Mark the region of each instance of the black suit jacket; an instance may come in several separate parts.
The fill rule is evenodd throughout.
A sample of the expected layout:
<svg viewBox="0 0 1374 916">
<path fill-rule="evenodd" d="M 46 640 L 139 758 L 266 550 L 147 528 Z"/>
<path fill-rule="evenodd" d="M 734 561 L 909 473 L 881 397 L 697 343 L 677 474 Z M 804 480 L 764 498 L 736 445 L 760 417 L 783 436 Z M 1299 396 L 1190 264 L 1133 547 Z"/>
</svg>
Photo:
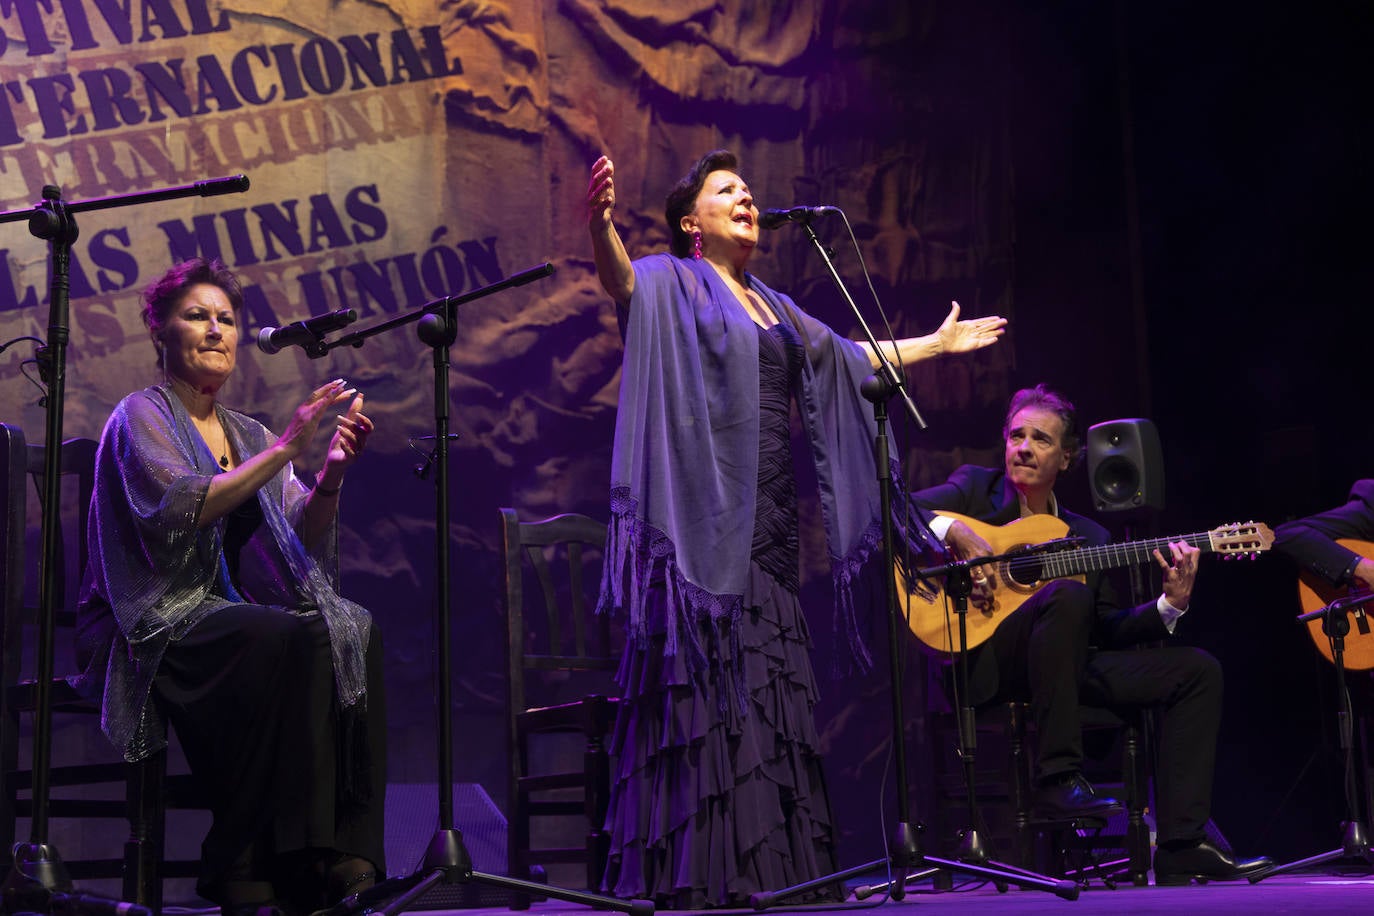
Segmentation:
<svg viewBox="0 0 1374 916">
<path fill-rule="evenodd" d="M 1344 584 L 1346 573 L 1351 570 L 1359 558 L 1358 554 L 1334 542 L 1338 538 L 1374 541 L 1374 479 L 1362 479 L 1353 484 L 1347 504 L 1326 512 L 1280 525 L 1275 532 L 1274 550 L 1292 559 L 1304 568 L 1313 571 L 1335 585 Z"/>
<path fill-rule="evenodd" d="M 957 469 L 945 483 L 912 494 L 913 501 L 924 509 L 953 511 L 991 525 L 1002 525 L 1021 517 L 1017 493 L 1007 480 L 1004 470 L 965 465 Z M 1125 648 L 1166 638 L 1168 631 L 1159 615 L 1156 600 L 1151 600 L 1136 607 L 1122 607 L 1109 577 L 1099 570 L 1086 573 L 1086 583 L 1094 595 L 1095 613 L 1091 644 L 1100 649 Z M 985 702 L 996 693 L 997 677 L 994 653 L 974 651 L 972 661 L 974 703 Z M 1086 546 L 1110 543 L 1109 531 L 1095 521 L 1061 508 L 1060 517 L 1069 527 L 1071 535 L 1084 538 Z"/>
</svg>

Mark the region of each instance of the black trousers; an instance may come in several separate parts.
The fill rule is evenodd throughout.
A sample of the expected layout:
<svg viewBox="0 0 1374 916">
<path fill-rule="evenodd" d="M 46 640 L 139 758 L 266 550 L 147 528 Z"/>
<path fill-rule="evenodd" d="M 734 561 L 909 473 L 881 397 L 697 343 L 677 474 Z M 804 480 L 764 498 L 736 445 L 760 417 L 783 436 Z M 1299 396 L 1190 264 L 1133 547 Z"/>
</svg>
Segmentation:
<svg viewBox="0 0 1374 916">
<path fill-rule="evenodd" d="M 1004 621 L 988 642 L 998 669 L 997 697 L 1030 701 L 1039 735 L 1036 777 L 1041 782 L 1081 769 L 1083 752 L 1079 704 L 1123 711 L 1148 707 L 1159 709 L 1158 764 L 1155 774 L 1158 842 L 1163 843 L 1204 839 L 1210 809 L 1223 688 L 1221 668 L 1215 657 L 1197 648 L 1174 646 L 1099 651 L 1089 646 L 1096 600 L 1088 586 L 1068 579 L 1048 583 Z"/>
<path fill-rule="evenodd" d="M 383 809 L 386 781 L 385 721 L 379 633 L 373 627 L 366 656 L 367 692 L 363 705 L 343 711 L 337 701 L 327 626 L 319 614 L 303 616 L 267 606 L 235 605 L 213 613 L 168 648 L 154 683 L 155 698 L 175 728 L 196 781 L 211 804 L 213 821 L 203 845 L 199 893 L 217 902 L 227 881 L 281 881 L 283 863 L 303 864 L 310 855 L 339 853 L 368 859 L 383 877 Z"/>
</svg>

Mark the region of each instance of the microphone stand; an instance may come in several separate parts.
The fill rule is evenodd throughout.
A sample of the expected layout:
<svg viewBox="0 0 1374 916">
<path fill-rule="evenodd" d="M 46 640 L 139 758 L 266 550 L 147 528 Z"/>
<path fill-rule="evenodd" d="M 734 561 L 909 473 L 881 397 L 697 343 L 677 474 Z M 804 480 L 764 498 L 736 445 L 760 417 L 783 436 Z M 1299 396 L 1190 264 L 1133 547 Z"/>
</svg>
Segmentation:
<svg viewBox="0 0 1374 916">
<path fill-rule="evenodd" d="M 60 447 L 63 437 L 67 345 L 70 335 L 69 299 L 71 248 L 80 233 L 74 214 L 84 211 L 106 209 L 193 196 L 205 197 L 247 191 L 249 178 L 240 175 L 137 193 L 70 202 L 63 201 L 60 187 L 50 185 L 42 187 L 42 202 L 26 209 L 0 212 L 0 224 L 27 218 L 31 235 L 48 241 L 50 250 L 49 316 L 48 341 L 38 352 L 40 372 L 48 386 L 45 401 L 45 445 L 41 524 L 40 571 L 32 769 L 32 811 L 29 842 L 17 844 L 12 851 L 12 864 L 0 894 L 0 910 L 7 912 L 46 910 L 56 891 L 69 891 L 73 885 L 56 846 L 48 841 L 51 752 L 51 714 L 57 584 L 62 573 L 58 568 L 58 523 L 60 511 Z"/>
<path fill-rule="evenodd" d="M 1374 591 L 1339 599 L 1324 607 L 1298 616 L 1295 620 L 1299 623 L 1321 618 L 1323 632 L 1331 639 L 1339 705 L 1337 712 L 1339 739 L 1343 754 L 1346 777 L 1345 783 L 1347 818 L 1342 824 L 1342 838 L 1340 847 L 1310 857 L 1271 867 L 1249 878 L 1251 884 L 1273 875 L 1301 869 L 1344 858 L 1361 859 L 1374 866 L 1374 851 L 1360 815 L 1360 797 L 1355 776 L 1352 731 L 1353 711 L 1346 679 L 1344 660 L 1345 637 L 1350 628 L 1349 612 L 1354 611 L 1364 617 L 1363 605 L 1374 602 Z"/>
<path fill-rule="evenodd" d="M 914 577 L 924 580 L 943 577 L 945 584 L 945 593 L 952 601 L 957 624 L 958 639 L 955 648 L 955 673 L 961 705 L 957 709 L 957 749 L 964 773 L 968 826 L 960 832 L 960 844 L 957 856 L 961 862 L 985 863 L 1010 874 L 1022 875 L 1022 880 L 1046 881 L 1054 886 L 1041 888 L 1060 892 L 1062 883 L 1016 866 L 991 860 L 977 827 L 981 821 L 976 793 L 976 740 L 975 711 L 968 701 L 970 694 L 969 659 L 967 640 L 967 622 L 969 598 L 973 590 L 972 570 L 978 566 L 998 563 L 1063 548 L 1082 538 L 1064 538 L 1031 547 L 1019 547 L 1003 554 L 958 561 L 917 571 Z"/>
<path fill-rule="evenodd" d="M 517 878 L 476 872 L 459 830 L 454 824 L 452 794 L 453 778 L 451 723 L 451 643 L 449 614 L 451 606 L 451 560 L 449 506 L 449 384 L 450 348 L 457 336 L 457 307 L 464 303 L 549 276 L 554 272 L 553 264 L 544 263 L 467 294 L 433 300 L 418 309 L 328 342 L 320 342 L 305 349 L 315 359 L 340 346 L 361 347 L 368 338 L 419 320 L 418 337 L 433 350 L 435 448 L 431 458 L 437 466 L 435 487 L 436 553 L 436 601 L 438 652 L 438 796 L 439 826 L 428 845 L 422 863 L 412 875 L 382 881 L 374 887 L 346 899 L 330 910 L 331 916 L 346 916 L 353 913 L 382 913 L 392 916 L 409 908 L 438 884 L 476 883 L 628 913 L 634 916 L 653 916 L 652 901 L 621 900 L 572 889 L 558 888 Z"/>
<path fill-rule="evenodd" d="M 890 700 L 897 796 L 896 828 L 886 857 L 779 890 L 750 894 L 749 904 L 760 911 L 787 897 L 822 888 L 848 878 L 886 868 L 898 876 L 888 888 L 892 900 L 903 900 L 907 881 L 931 876 L 942 870 L 967 873 L 999 882 L 1050 891 L 1065 899 L 1076 900 L 1080 890 L 1072 881 L 1056 880 L 1025 871 L 985 867 L 981 860 L 957 861 L 928 856 L 920 849 L 919 836 L 925 826 L 911 822 L 901 682 L 899 608 L 894 570 L 895 544 L 891 494 L 892 483 L 887 432 L 887 402 L 893 394 L 900 394 L 910 416 L 922 430 L 927 426 L 906 390 L 905 381 L 883 351 L 836 270 L 830 254 L 813 229 L 809 216 L 797 218 L 819 255 L 836 286 L 852 310 L 879 363 L 879 369 L 861 385 L 861 394 L 872 403 L 877 430 L 875 438 L 876 474 L 879 488 L 881 525 L 889 632 Z M 909 867 L 919 871 L 909 874 Z"/>
</svg>

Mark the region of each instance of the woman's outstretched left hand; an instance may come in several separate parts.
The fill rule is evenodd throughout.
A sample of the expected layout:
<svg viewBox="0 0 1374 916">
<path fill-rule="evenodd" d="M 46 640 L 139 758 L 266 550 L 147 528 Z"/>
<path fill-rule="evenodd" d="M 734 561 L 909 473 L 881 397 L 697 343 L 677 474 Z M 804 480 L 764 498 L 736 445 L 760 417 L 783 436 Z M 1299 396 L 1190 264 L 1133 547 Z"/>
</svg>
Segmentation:
<svg viewBox="0 0 1374 916">
<path fill-rule="evenodd" d="M 952 302 L 950 311 L 936 333 L 943 353 L 960 353 L 974 351 L 994 344 L 1004 332 L 1007 320 L 998 316 L 993 316 L 959 321 L 960 307 L 957 302 Z"/>
</svg>

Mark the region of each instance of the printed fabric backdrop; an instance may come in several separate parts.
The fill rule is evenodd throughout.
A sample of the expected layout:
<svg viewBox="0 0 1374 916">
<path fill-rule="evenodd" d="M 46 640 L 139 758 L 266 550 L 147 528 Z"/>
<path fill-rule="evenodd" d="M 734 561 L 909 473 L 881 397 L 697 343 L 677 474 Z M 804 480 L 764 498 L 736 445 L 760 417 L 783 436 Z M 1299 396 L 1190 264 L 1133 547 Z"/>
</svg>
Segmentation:
<svg viewBox="0 0 1374 916">
<path fill-rule="evenodd" d="M 327 4 L 145 0 L 122 9 L 92 0 L 55 6 L 6 5 L 0 59 L 0 208 L 30 207 L 48 183 L 73 202 L 246 173 L 249 192 L 81 213 L 73 261 L 66 435 L 97 436 L 110 408 L 128 391 L 157 381 L 153 350 L 139 316 L 139 291 L 175 260 L 197 254 L 221 257 L 247 286 L 238 367 L 221 399 L 277 428 L 313 386 L 340 376 L 364 392 L 378 431 L 347 483 L 341 540 L 345 590 L 379 617 L 387 647 L 393 781 L 435 780 L 433 475 L 418 476 L 434 425 L 432 354 L 410 326 L 311 361 L 297 347 L 269 356 L 252 346 L 259 330 L 339 308 L 357 309 L 353 331 L 549 261 L 553 277 L 461 306 L 450 381 L 452 505 L 455 775 L 504 800 L 502 628 L 498 506 L 514 506 L 528 519 L 574 509 L 604 518 L 621 346 L 613 309 L 594 278 L 580 206 L 590 164 L 604 151 L 618 162 L 619 224 L 633 255 L 664 249 L 663 195 L 698 154 L 721 145 L 736 150 L 761 207 L 823 201 L 844 207 L 877 290 L 900 334 L 932 331 L 956 297 L 969 315 L 1010 312 L 1009 176 L 998 111 L 960 94 L 925 53 L 939 30 L 966 26 L 920 4 L 809 2 L 342 2 Z M 48 250 L 15 222 L 0 233 L 0 339 L 46 335 Z M 928 419 L 1002 400 L 1011 348 L 912 373 L 913 388 Z M 846 331 L 855 327 L 801 233 L 785 230 L 768 238 L 752 269 Z M 28 343 L 5 354 L 0 413 L 39 442 L 43 425 Z M 818 642 L 829 640 L 829 587 L 817 525 L 807 532 Z M 822 228 L 858 298 L 867 303 L 854 249 L 835 219 Z M 317 468 L 326 436 L 299 467 Z M 841 818 L 847 829 L 871 828 L 864 818 Z"/>
<path fill-rule="evenodd" d="M 363 391 L 378 431 L 345 485 L 341 540 L 344 590 L 379 618 L 386 645 L 393 782 L 435 781 L 434 475 L 421 472 L 434 426 L 433 355 L 411 325 L 313 361 L 296 347 L 268 356 L 252 345 L 260 328 L 353 307 L 359 331 L 445 296 L 463 295 L 548 261 L 553 276 L 462 305 L 450 376 L 453 597 L 455 776 L 505 800 L 504 683 L 498 507 L 513 506 L 527 519 L 573 510 L 604 518 L 621 349 L 614 311 L 594 276 L 581 208 L 590 164 L 604 152 L 617 162 L 618 225 L 634 257 L 666 248 L 663 195 L 701 152 L 733 148 L 761 207 L 832 203 L 846 211 L 856 246 L 834 216 L 817 224 L 869 322 L 877 322 L 858 254 L 898 334 L 929 333 L 955 298 L 968 316 L 1001 313 L 1020 329 L 988 352 L 919 366 L 909 381 L 930 430 L 895 424 L 909 485 L 934 484 L 963 461 L 995 463 L 1001 407 L 1015 384 L 1071 381 L 1092 422 L 1149 408 L 1149 360 L 1143 313 L 1128 306 L 1134 288 L 1119 198 L 1122 172 L 1111 5 L 1079 4 L 1061 17 L 1026 14 L 1016 3 L 865 0 L 439 0 L 335 0 L 326 4 L 270 0 L 0 1 L 0 210 L 30 208 L 49 184 L 75 202 L 245 173 L 248 192 L 81 213 L 73 260 L 65 435 L 97 437 L 112 406 L 129 391 L 158 381 L 153 350 L 139 316 L 139 291 L 176 260 L 196 254 L 223 258 L 247 287 L 237 370 L 221 399 L 277 428 L 312 387 L 341 376 Z M 891 795 L 878 796 L 890 740 L 885 669 L 863 679 L 831 681 L 829 592 L 816 505 L 803 505 L 806 595 L 825 696 L 820 716 L 845 863 L 880 850 L 879 814 L 891 819 Z M 0 343 L 48 334 L 48 248 L 18 221 L 0 226 Z M 857 336 L 857 325 L 801 232 L 786 228 L 765 237 L 751 269 L 837 328 Z M 31 342 L 18 341 L 0 357 L 0 417 L 40 441 L 44 424 Z M 1051 317 L 1030 344 L 1028 314 Z M 318 468 L 325 435 L 298 468 Z M 920 711 L 926 686 L 913 677 L 911 705 Z M 1178 76 L 1176 97 L 1203 97 Z M 1087 507 L 1081 477 L 1070 502 Z M 914 765 L 922 793 L 930 774 Z"/>
</svg>

